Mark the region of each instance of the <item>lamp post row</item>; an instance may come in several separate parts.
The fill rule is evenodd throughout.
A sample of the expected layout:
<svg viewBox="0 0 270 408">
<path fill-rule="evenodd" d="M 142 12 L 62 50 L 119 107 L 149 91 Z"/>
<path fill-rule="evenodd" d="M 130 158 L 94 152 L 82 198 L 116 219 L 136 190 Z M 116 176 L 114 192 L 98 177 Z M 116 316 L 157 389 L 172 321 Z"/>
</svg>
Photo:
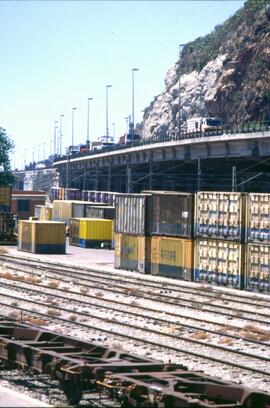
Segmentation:
<svg viewBox="0 0 270 408">
<path fill-rule="evenodd" d="M 62 152 L 62 140 L 63 136 L 62 129 L 62 119 L 65 115 L 60 115 L 59 140 L 59 147 L 57 150 L 56 143 L 56 130 L 58 121 L 55 121 L 54 140 L 54 154 L 55 156 L 58 152 L 61 156 Z M 109 139 L 109 88 L 112 88 L 112 85 L 106 85 L 106 134 L 105 132 L 106 138 L 107 143 Z M 132 130 L 131 130 L 134 135 L 134 125 L 135 117 L 134 110 L 135 104 L 134 77 L 134 73 L 140 69 L 136 68 L 132 68 Z M 88 149 L 90 146 L 90 102 L 94 99 L 90 96 L 87 101 L 87 132 L 86 145 Z M 77 108 L 73 106 L 72 111 L 72 147 L 74 144 L 74 113 Z M 115 135 L 115 123 L 112 123 L 113 129 L 113 138 Z"/>
</svg>

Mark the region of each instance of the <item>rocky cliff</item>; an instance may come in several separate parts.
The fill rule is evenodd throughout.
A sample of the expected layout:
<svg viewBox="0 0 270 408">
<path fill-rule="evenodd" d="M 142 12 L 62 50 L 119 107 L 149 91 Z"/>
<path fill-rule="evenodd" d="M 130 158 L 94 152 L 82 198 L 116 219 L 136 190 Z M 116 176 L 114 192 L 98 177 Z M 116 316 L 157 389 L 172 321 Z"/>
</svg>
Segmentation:
<svg viewBox="0 0 270 408">
<path fill-rule="evenodd" d="M 227 125 L 238 124 L 249 121 L 261 121 L 270 120 L 270 6 L 268 0 L 247 0 L 243 7 L 223 24 L 215 27 L 214 31 L 208 35 L 185 45 L 181 51 L 180 57 L 173 67 L 169 69 L 165 78 L 165 89 L 160 95 L 156 96 L 150 105 L 144 112 L 143 122 L 140 126 L 143 138 L 153 137 L 177 131 L 179 127 L 179 111 L 180 113 L 180 126 L 183 126 L 186 119 L 201 116 L 217 116 L 222 118 Z"/>
</svg>

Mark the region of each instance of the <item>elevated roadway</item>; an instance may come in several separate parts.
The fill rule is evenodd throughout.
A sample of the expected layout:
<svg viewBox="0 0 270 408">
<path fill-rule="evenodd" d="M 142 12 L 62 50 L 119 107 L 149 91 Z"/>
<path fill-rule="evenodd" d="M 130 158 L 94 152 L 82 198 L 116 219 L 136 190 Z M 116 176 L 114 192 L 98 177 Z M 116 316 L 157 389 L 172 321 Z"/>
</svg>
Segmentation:
<svg viewBox="0 0 270 408">
<path fill-rule="evenodd" d="M 162 189 L 194 191 L 198 189 L 218 189 L 231 190 L 232 186 L 236 189 L 249 191 L 260 188 L 264 191 L 269 191 L 270 157 L 270 129 L 263 131 L 215 134 L 205 134 L 184 135 L 180 138 L 166 137 L 144 142 L 132 147 L 118 148 L 109 151 L 95 152 L 86 155 L 66 157 L 54 162 L 53 166 L 58 170 L 60 177 L 60 185 L 89 190 L 103 190 L 129 192 L 138 192 L 144 189 Z"/>
</svg>

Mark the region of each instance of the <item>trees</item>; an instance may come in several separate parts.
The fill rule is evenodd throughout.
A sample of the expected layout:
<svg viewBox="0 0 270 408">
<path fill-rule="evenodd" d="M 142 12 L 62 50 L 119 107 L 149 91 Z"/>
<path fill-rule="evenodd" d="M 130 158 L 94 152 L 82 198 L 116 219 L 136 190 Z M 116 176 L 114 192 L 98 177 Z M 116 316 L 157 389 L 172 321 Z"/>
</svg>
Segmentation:
<svg viewBox="0 0 270 408">
<path fill-rule="evenodd" d="M 12 151 L 14 147 L 14 143 L 13 142 L 9 137 L 6 132 L 6 130 L 0 127 L 0 185 L 5 185 L 10 184 L 14 181 L 14 177 L 11 171 L 11 168 L 9 155 L 11 151 Z"/>
</svg>

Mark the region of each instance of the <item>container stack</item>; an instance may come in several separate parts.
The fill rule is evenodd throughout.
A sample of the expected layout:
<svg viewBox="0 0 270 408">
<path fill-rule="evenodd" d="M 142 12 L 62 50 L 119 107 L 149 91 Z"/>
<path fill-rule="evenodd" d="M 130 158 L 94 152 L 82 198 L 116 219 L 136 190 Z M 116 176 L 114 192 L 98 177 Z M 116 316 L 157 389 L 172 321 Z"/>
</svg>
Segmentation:
<svg viewBox="0 0 270 408">
<path fill-rule="evenodd" d="M 246 240 L 247 244 L 246 251 L 246 272 L 245 287 L 247 290 L 264 292 L 269 293 L 270 291 L 270 194 L 256 193 L 249 193 L 247 197 L 247 217 Z"/>
<path fill-rule="evenodd" d="M 194 280 L 197 281 L 226 286 L 242 289 L 244 284 L 245 260 L 245 213 L 246 195 L 242 193 L 230 192 L 197 192 L 195 202 L 195 241 Z"/>
<path fill-rule="evenodd" d="M 145 191 L 141 194 L 120 194 L 116 196 L 115 219 L 115 267 L 139 272 L 172 277 L 181 279 L 192 280 L 193 262 L 193 243 L 192 239 L 193 231 L 193 195 L 188 193 L 182 193 L 155 191 Z"/>
<path fill-rule="evenodd" d="M 48 221 L 44 222 L 40 221 L 20 220 L 19 222 L 18 235 L 18 250 L 23 251 L 39 254 L 66 254 L 66 244 L 65 225 L 64 223 Z"/>
<path fill-rule="evenodd" d="M 150 196 L 146 194 L 118 194 L 115 199 L 115 232 L 114 236 L 115 250 L 115 268 L 137 271 L 143 273 L 150 273 L 150 238 L 146 236 L 147 198 Z"/>
<path fill-rule="evenodd" d="M 171 277 L 179 279 L 192 280 L 193 268 L 193 194 L 189 193 L 168 192 L 156 191 L 147 191 L 151 195 L 146 199 L 148 200 L 147 213 L 147 235 L 151 236 L 150 259 L 150 270 L 151 274 Z"/>
</svg>

